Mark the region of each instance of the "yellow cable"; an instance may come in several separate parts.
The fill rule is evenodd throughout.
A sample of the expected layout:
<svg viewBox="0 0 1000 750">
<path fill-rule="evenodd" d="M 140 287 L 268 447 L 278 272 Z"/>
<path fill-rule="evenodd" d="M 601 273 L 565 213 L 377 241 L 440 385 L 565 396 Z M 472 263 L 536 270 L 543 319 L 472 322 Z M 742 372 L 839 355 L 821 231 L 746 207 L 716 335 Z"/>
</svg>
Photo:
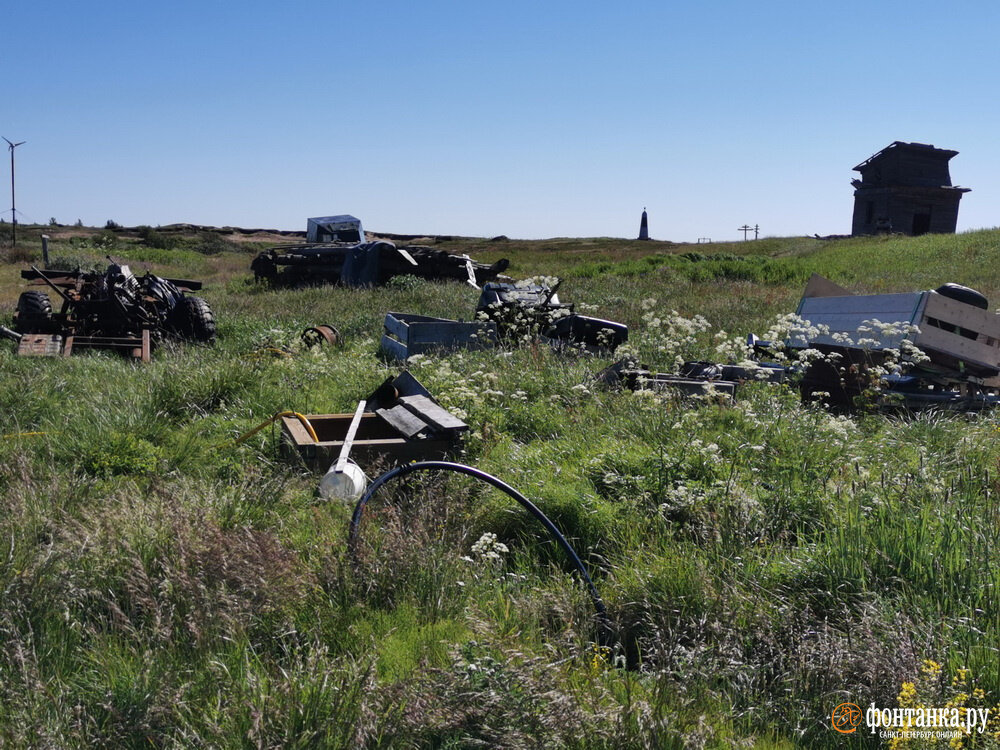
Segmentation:
<svg viewBox="0 0 1000 750">
<path fill-rule="evenodd" d="M 235 440 L 233 444 L 237 444 L 252 436 L 278 419 L 284 417 L 295 417 L 300 421 L 314 442 L 320 442 L 314 429 L 308 420 L 303 414 L 291 410 L 279 412 L 267 420 L 251 430 L 245 433 Z"/>
<path fill-rule="evenodd" d="M 4 439 L 12 439 L 20 437 L 32 437 L 44 435 L 49 434 L 46 432 L 24 432 L 22 433 L 16 433 L 6 434 L 1 437 Z"/>
</svg>

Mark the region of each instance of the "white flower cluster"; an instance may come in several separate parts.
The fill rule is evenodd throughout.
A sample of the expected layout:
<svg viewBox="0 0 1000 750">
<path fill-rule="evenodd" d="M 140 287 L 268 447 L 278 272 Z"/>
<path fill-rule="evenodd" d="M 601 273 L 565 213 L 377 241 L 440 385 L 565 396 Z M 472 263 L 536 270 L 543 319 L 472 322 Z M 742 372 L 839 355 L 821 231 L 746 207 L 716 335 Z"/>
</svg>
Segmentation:
<svg viewBox="0 0 1000 750">
<path fill-rule="evenodd" d="M 499 377 L 497 373 L 479 369 L 467 374 L 458 370 L 465 361 L 465 355 L 461 352 L 456 352 L 449 357 L 433 358 L 417 355 L 409 358 L 408 365 L 419 368 L 420 378 L 441 404 L 459 418 L 464 420 L 468 415 L 467 410 L 490 403 L 496 403 L 508 398 L 508 394 L 498 388 Z M 524 391 L 517 391 L 509 396 L 516 400 L 528 400 Z"/>
<path fill-rule="evenodd" d="M 658 313 L 656 309 L 657 302 L 653 297 L 641 301 L 646 332 L 646 341 L 652 348 L 658 357 L 670 363 L 675 369 L 688 359 L 693 358 L 693 353 L 699 342 L 699 338 L 711 328 L 711 324 L 701 315 L 697 315 L 692 318 L 684 318 L 675 309 L 666 314 Z"/>
<path fill-rule="evenodd" d="M 503 555 L 509 552 L 508 546 L 497 540 L 497 534 L 490 532 L 486 532 L 472 545 L 471 550 L 478 560 L 492 563 L 501 561 Z"/>
<path fill-rule="evenodd" d="M 521 289 L 532 288 L 538 286 L 543 286 L 551 289 L 560 283 L 560 279 L 554 276 L 539 275 L 515 281 L 514 286 Z"/>
<path fill-rule="evenodd" d="M 678 482 L 671 488 L 667 489 L 664 493 L 664 502 L 659 504 L 658 509 L 661 514 L 668 515 L 682 509 L 689 508 L 704 500 L 705 496 L 704 489 L 697 487 L 692 487 L 683 482 Z"/>
</svg>

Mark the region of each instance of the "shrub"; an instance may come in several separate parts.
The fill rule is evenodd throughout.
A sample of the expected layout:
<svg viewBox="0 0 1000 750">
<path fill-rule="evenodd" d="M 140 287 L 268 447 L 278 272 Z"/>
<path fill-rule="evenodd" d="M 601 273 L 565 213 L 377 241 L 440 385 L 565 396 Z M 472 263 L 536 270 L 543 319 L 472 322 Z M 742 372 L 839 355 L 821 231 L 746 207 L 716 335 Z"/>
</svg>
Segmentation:
<svg viewBox="0 0 1000 750">
<path fill-rule="evenodd" d="M 147 475 L 156 471 L 161 455 L 160 449 L 148 441 L 128 433 L 111 433 L 100 445 L 93 445 L 83 460 L 83 467 L 89 474 L 102 478 L 120 475 Z"/>
<path fill-rule="evenodd" d="M 146 225 L 137 228 L 138 233 L 144 244 L 149 247 L 157 249 L 169 249 L 176 246 L 177 242 L 175 238 L 164 234 Z"/>
<path fill-rule="evenodd" d="M 213 232 L 203 232 L 198 235 L 197 242 L 194 248 L 197 252 L 207 255 L 215 255 L 225 252 L 239 252 L 243 250 L 239 245 L 223 238 L 219 233 Z"/>
</svg>

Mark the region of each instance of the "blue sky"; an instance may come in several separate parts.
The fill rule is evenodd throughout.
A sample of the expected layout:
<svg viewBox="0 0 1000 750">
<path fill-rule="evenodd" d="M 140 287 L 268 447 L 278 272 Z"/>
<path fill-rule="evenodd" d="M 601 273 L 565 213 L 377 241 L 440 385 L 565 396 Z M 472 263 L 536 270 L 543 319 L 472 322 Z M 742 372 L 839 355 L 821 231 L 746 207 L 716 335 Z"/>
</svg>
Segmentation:
<svg viewBox="0 0 1000 750">
<path fill-rule="evenodd" d="M 38 2 L 5 9 L 0 63 L 0 135 L 26 144 L 16 150 L 18 221 L 146 224 L 191 223 L 304 230 L 306 217 L 351 212 L 377 231 L 527 238 L 637 235 L 640 211 L 647 206 L 653 238 L 679 241 L 738 240 L 737 226 L 759 224 L 763 236 L 850 232 L 853 166 L 895 140 L 929 143 L 961 152 L 950 162 L 953 182 L 973 189 L 960 204 L 959 230 L 1000 226 L 1000 104 L 998 98 L 1000 4 L 976 0 L 946 4 L 912 0 L 816 2 L 504 2 L 270 2 Z M 0 161 L 0 204 L 10 221 L 9 159 Z"/>
</svg>

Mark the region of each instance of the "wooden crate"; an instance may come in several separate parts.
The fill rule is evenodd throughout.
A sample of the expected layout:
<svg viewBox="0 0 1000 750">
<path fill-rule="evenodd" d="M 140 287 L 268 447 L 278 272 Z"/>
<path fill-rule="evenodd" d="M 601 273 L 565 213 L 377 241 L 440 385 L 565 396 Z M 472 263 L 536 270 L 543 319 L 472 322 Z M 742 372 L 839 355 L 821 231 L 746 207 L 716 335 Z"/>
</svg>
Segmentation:
<svg viewBox="0 0 1000 750">
<path fill-rule="evenodd" d="M 381 349 L 386 355 L 403 361 L 411 356 L 437 350 L 470 349 L 475 350 L 491 348 L 497 344 L 496 323 L 485 321 L 463 322 L 415 314 L 390 312 L 385 317 Z"/>
<path fill-rule="evenodd" d="M 388 422 L 373 412 L 364 412 L 349 457 L 365 469 L 381 462 L 394 465 L 420 460 L 435 460 L 444 458 L 461 446 L 457 434 L 422 439 L 407 439 Z M 339 455 L 354 414 L 305 414 L 320 441 L 314 441 L 300 421 L 294 417 L 282 417 L 283 449 L 286 455 L 298 455 L 314 471 L 326 471 Z"/>
</svg>

